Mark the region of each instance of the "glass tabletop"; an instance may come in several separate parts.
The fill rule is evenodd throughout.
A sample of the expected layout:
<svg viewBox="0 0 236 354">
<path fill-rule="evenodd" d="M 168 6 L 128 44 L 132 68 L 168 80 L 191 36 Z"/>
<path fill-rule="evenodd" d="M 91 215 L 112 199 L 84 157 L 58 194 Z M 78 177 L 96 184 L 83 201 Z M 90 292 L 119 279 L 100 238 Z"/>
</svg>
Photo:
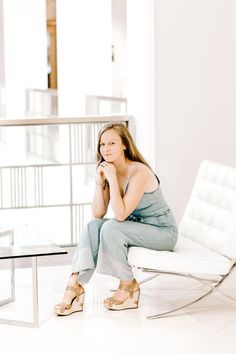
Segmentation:
<svg viewBox="0 0 236 354">
<path fill-rule="evenodd" d="M 55 244 L 47 237 L 38 231 L 33 228 L 29 225 L 0 225 L 0 259 L 7 259 L 29 257 L 44 256 L 62 254 L 67 254 L 67 251 L 61 247 Z"/>
</svg>

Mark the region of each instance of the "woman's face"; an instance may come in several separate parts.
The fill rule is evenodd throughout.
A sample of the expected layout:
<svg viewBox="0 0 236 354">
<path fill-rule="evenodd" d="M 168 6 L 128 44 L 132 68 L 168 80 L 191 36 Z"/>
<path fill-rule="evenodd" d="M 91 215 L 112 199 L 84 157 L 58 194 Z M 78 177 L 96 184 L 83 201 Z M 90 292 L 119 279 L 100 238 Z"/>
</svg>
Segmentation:
<svg viewBox="0 0 236 354">
<path fill-rule="evenodd" d="M 119 135 L 115 130 L 111 129 L 109 129 L 102 134 L 100 142 L 100 152 L 105 161 L 110 162 L 114 162 L 118 160 L 119 158 L 124 156 L 124 150 L 125 148 Z"/>
</svg>

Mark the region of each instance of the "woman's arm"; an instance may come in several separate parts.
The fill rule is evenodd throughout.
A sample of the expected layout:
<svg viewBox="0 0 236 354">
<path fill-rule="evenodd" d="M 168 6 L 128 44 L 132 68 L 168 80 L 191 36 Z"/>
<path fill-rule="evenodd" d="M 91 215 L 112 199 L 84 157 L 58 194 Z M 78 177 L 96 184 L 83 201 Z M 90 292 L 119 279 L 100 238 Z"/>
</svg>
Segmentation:
<svg viewBox="0 0 236 354">
<path fill-rule="evenodd" d="M 110 201 L 111 205 L 114 215 L 115 219 L 119 221 L 124 221 L 132 212 L 136 207 L 141 199 L 145 191 L 147 185 L 149 181 L 150 175 L 143 169 L 137 169 L 133 174 L 129 181 L 129 187 L 127 192 L 123 198 L 122 198 L 118 181 L 116 174 L 114 170 L 115 169 L 112 164 L 108 164 L 108 166 L 104 168 L 104 173 L 108 179 L 109 183 L 110 195 Z"/>
<path fill-rule="evenodd" d="M 92 214 L 94 218 L 103 218 L 107 211 L 108 206 L 110 197 L 109 196 L 109 188 L 103 174 L 100 165 L 97 170 L 96 186 L 93 199 L 92 206 Z"/>
</svg>

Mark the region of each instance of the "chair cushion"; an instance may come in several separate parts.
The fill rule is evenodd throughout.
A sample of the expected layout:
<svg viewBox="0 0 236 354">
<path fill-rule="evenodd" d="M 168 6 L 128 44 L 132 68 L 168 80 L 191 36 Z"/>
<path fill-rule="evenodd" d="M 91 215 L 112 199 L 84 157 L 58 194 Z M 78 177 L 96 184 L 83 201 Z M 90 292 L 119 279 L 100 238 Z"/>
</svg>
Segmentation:
<svg viewBox="0 0 236 354">
<path fill-rule="evenodd" d="M 179 227 L 179 232 L 187 238 L 199 244 L 212 250 L 212 251 L 232 259 L 236 258 L 236 168 L 210 161 L 203 161 L 200 166 L 193 188 L 189 201 L 187 205 Z"/>
<path fill-rule="evenodd" d="M 128 255 L 128 263 L 132 266 L 156 270 L 166 272 L 187 273 L 209 275 L 223 275 L 228 273 L 232 262 L 227 258 L 181 235 L 180 234 L 174 252 L 164 251 L 157 251 L 139 247 L 130 247 Z"/>
</svg>

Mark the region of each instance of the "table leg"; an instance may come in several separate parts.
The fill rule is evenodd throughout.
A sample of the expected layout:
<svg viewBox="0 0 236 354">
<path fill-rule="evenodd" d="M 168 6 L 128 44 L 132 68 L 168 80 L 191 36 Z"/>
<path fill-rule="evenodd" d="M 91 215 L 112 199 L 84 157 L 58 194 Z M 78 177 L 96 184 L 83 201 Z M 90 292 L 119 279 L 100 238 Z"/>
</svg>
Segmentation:
<svg viewBox="0 0 236 354">
<path fill-rule="evenodd" d="M 1 301 L 0 302 L 0 306 L 6 304 L 7 304 L 14 301 L 15 299 L 15 274 L 14 259 L 11 259 L 11 268 L 10 266 L 11 274 L 11 296 L 8 298 Z M 0 237 L 9 236 L 10 236 L 10 245 L 14 245 L 14 230 L 7 230 L 5 231 L 0 233 Z"/>
<path fill-rule="evenodd" d="M 11 296 L 8 298 L 1 301 L 0 302 L 0 306 L 6 304 L 7 304 L 14 301 L 15 299 L 15 272 L 14 263 L 14 259 L 11 259 L 11 269 L 10 267 L 11 273 Z"/>
<path fill-rule="evenodd" d="M 32 257 L 32 278 L 33 296 L 33 322 L 36 327 L 39 325 L 38 306 L 38 281 L 37 262 L 37 257 Z"/>
<path fill-rule="evenodd" d="M 17 320 L 5 319 L 1 319 L 0 317 L 0 323 L 2 324 L 6 324 L 22 326 L 29 327 L 37 327 L 39 326 L 38 305 L 38 282 L 37 261 L 37 257 L 32 257 L 32 281 L 33 303 L 33 322 L 21 321 Z M 0 306 L 6 304 L 15 300 L 15 274 L 14 263 L 14 259 L 12 259 L 11 266 L 11 297 L 0 302 Z"/>
</svg>

